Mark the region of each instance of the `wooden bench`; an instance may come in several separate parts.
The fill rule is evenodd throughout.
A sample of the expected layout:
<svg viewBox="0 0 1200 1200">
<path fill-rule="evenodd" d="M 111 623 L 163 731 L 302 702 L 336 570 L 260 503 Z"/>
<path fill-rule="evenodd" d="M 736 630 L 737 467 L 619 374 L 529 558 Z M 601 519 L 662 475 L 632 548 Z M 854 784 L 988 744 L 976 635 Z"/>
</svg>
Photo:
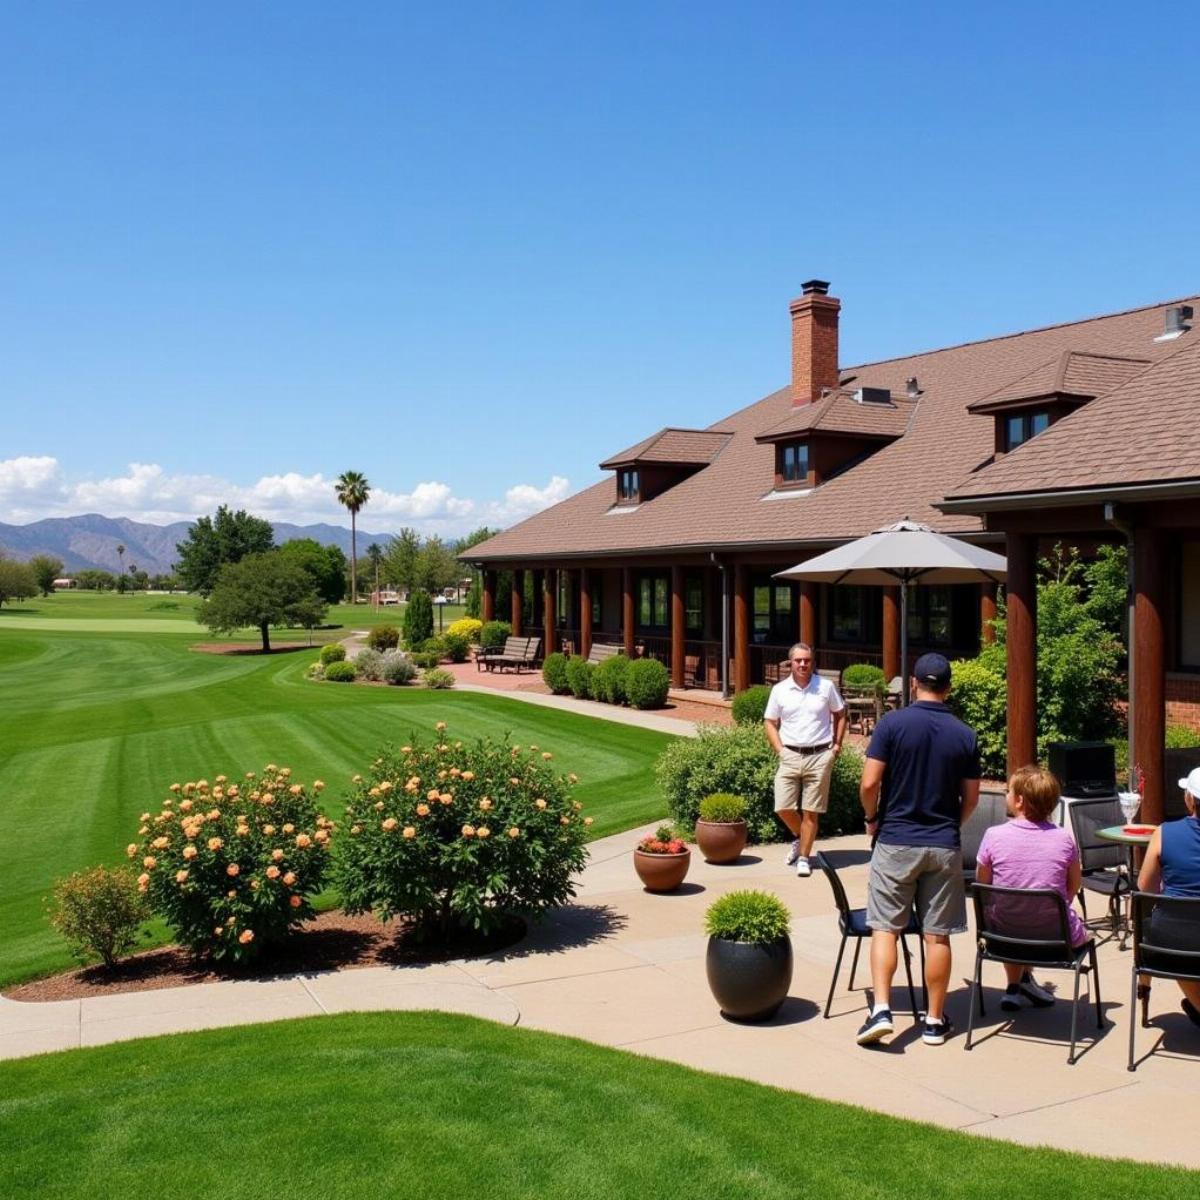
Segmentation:
<svg viewBox="0 0 1200 1200">
<path fill-rule="evenodd" d="M 623 653 L 622 645 L 603 643 L 593 643 L 586 660 L 587 664 L 596 665 L 608 658 L 614 657 Z"/>
<path fill-rule="evenodd" d="M 522 638 L 509 636 L 506 640 L 502 650 L 480 650 L 476 655 L 477 670 L 502 670 L 508 666 L 518 672 L 527 667 L 531 669 L 535 667 L 540 650 L 541 639 L 536 637 Z"/>
</svg>

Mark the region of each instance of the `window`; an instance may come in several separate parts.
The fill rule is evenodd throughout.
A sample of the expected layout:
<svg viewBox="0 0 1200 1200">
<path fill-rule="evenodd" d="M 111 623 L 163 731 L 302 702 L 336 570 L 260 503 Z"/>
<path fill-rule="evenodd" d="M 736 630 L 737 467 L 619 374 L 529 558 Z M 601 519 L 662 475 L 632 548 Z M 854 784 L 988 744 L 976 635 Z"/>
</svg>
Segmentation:
<svg viewBox="0 0 1200 1200">
<path fill-rule="evenodd" d="M 1012 450 L 1048 428 L 1049 423 L 1049 413 L 1045 411 L 1008 416 L 1004 421 L 1004 443 L 1006 452 Z"/>
<path fill-rule="evenodd" d="M 937 646 L 949 646 L 951 642 L 951 590 L 945 586 L 914 586 L 908 590 L 908 635 L 910 644 Z"/>
<path fill-rule="evenodd" d="M 863 641 L 865 632 L 865 589 L 861 587 L 841 585 L 829 589 L 832 599 L 830 626 L 831 639 L 837 641 Z"/>
<path fill-rule="evenodd" d="M 628 503 L 637 503 L 640 498 L 640 471 L 631 468 L 618 471 L 617 476 L 619 502 Z"/>
<path fill-rule="evenodd" d="M 687 631 L 699 633 L 703 630 L 703 582 L 700 577 L 688 576 L 685 581 L 685 618 Z"/>
<path fill-rule="evenodd" d="M 797 442 L 781 445 L 777 450 L 777 470 L 778 480 L 781 485 L 799 485 L 808 482 L 809 466 L 808 443 Z"/>
<path fill-rule="evenodd" d="M 644 628 L 665 628 L 669 626 L 669 581 L 666 575 L 643 575 L 639 581 L 638 625 Z"/>
<path fill-rule="evenodd" d="M 793 590 L 790 584 L 756 583 L 752 590 L 752 640 L 758 644 L 781 644 L 794 642 L 796 634 L 796 625 L 793 613 Z"/>
</svg>

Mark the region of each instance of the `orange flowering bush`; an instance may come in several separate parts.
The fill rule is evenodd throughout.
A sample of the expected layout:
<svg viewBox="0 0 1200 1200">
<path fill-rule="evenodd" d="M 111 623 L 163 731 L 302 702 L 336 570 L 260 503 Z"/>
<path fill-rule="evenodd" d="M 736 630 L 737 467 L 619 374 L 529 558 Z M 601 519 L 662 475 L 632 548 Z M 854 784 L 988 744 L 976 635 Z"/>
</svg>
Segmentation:
<svg viewBox="0 0 1200 1200">
<path fill-rule="evenodd" d="M 572 878 L 586 863 L 585 828 L 591 823 L 570 795 L 575 779 L 557 772 L 551 753 L 490 738 L 470 745 L 448 739 L 440 722 L 434 741 L 385 749 L 348 799 L 334 872 L 346 912 L 375 911 L 384 921 L 400 915 L 413 921 L 423 935 L 443 939 L 463 929 L 487 932 L 512 914 L 534 915 L 570 900 L 576 889 Z"/>
<path fill-rule="evenodd" d="M 173 930 L 179 942 L 218 960 L 242 962 L 283 939 L 294 926 L 313 915 L 308 897 L 321 890 L 328 863 L 334 825 L 318 811 L 315 795 L 325 786 L 318 781 L 309 790 L 291 778 L 288 768 L 271 765 L 260 775 L 249 773 L 239 781 L 227 781 L 224 776 L 175 785 L 157 813 L 143 812 L 137 840 L 126 847 L 138 876 L 138 887 L 151 906 Z"/>
</svg>

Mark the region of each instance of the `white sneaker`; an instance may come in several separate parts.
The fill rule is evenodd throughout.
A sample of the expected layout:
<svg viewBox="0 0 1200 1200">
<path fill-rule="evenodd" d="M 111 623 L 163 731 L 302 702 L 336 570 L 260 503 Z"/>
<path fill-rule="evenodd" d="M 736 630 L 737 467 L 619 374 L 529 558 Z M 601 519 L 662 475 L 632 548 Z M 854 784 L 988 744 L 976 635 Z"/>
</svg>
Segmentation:
<svg viewBox="0 0 1200 1200">
<path fill-rule="evenodd" d="M 808 877 L 812 875 L 812 869 L 807 857 L 803 856 L 799 856 L 796 861 L 796 875 L 799 877 Z"/>
<path fill-rule="evenodd" d="M 797 838 L 791 844 L 785 856 L 785 866 L 794 866 L 800 857 L 800 842 Z"/>
</svg>

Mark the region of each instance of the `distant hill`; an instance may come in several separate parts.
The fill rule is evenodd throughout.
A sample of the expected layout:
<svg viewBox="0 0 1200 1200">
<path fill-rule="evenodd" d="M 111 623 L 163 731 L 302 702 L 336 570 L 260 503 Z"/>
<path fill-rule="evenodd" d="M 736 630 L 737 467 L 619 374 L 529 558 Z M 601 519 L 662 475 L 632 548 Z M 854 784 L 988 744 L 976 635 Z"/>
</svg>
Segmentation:
<svg viewBox="0 0 1200 1200">
<path fill-rule="evenodd" d="M 115 547 L 125 545 L 124 567 L 132 564 L 152 574 L 170 572 L 177 557 L 175 546 L 186 538 L 192 522 L 179 522 L 162 526 L 93 514 L 73 517 L 44 519 L 27 525 L 0 524 L 0 546 L 9 557 L 25 560 L 39 553 L 49 554 L 62 560 L 67 571 L 95 568 L 118 572 L 122 564 Z M 328 524 L 302 526 L 286 523 L 274 523 L 276 543 L 307 537 L 324 544 L 339 546 L 349 557 L 351 545 L 350 529 Z M 384 545 L 393 535 L 360 531 L 357 538 L 360 554 L 374 541 Z"/>
</svg>

